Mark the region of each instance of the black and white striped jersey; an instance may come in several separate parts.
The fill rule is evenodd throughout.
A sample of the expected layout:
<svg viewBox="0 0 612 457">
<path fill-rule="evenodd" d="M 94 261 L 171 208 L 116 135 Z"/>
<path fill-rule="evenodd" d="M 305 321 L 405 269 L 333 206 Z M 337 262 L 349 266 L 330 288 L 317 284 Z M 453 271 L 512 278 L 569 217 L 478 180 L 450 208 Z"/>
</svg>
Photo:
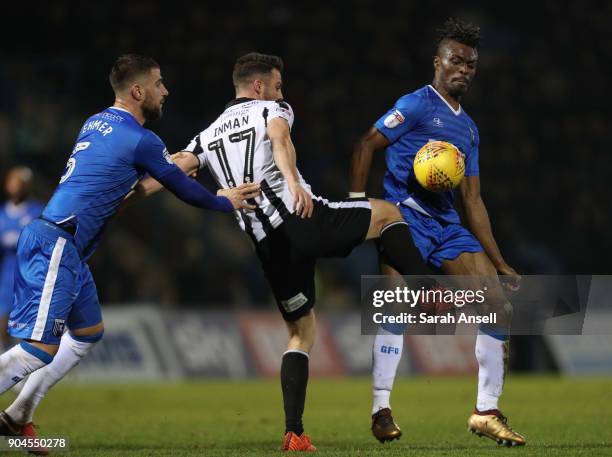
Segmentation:
<svg viewBox="0 0 612 457">
<path fill-rule="evenodd" d="M 294 120 L 293 112 L 289 104 L 283 101 L 265 101 L 246 98 L 238 98 L 229 103 L 224 111 L 211 125 L 194 137 L 185 149 L 197 155 L 200 161 L 201 167 L 207 166 L 211 174 L 221 188 L 231 188 L 245 183 L 256 182 L 261 183 L 262 193 L 254 201 L 257 206 L 256 210 L 241 210 L 236 212 L 239 225 L 254 239 L 259 242 L 272 230 L 280 225 L 288 214 L 293 213 L 294 200 L 286 182 L 274 161 L 271 144 L 266 132 L 268 123 L 272 118 L 280 117 L 286 120 L 291 128 Z M 312 194 L 309 186 L 298 172 L 301 183 L 305 190 Z"/>
</svg>

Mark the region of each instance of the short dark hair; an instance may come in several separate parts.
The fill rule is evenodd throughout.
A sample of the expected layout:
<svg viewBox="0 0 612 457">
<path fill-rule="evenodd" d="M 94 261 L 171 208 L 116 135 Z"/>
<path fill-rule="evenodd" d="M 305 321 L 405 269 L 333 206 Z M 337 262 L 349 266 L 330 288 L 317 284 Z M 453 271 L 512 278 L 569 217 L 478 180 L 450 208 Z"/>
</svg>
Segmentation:
<svg viewBox="0 0 612 457">
<path fill-rule="evenodd" d="M 258 74 L 269 74 L 273 69 L 277 69 L 279 72 L 283 72 L 284 64 L 280 57 L 273 55 L 268 55 L 255 52 L 251 52 L 238 58 L 234 66 L 232 77 L 234 86 L 238 86 L 241 84 L 248 83 L 250 78 Z"/>
<path fill-rule="evenodd" d="M 138 77 L 145 73 L 149 73 L 151 69 L 160 68 L 159 64 L 152 58 L 135 54 L 123 54 L 117 58 L 111 70 L 109 77 L 110 84 L 115 92 L 125 89 L 128 84 L 133 82 Z"/>
<path fill-rule="evenodd" d="M 480 27 L 456 18 L 451 17 L 445 21 L 444 25 L 436 30 L 437 34 L 436 45 L 436 53 L 439 49 L 439 48 L 443 41 L 448 40 L 452 40 L 474 48 L 478 47 L 480 39 Z"/>
</svg>

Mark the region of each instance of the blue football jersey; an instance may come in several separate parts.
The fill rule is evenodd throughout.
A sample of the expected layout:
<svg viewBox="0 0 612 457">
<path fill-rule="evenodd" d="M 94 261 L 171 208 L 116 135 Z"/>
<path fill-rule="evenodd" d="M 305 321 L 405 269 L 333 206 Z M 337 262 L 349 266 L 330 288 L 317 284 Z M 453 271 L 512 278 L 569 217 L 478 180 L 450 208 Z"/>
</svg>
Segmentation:
<svg viewBox="0 0 612 457">
<path fill-rule="evenodd" d="M 402 96 L 389 111 L 376 122 L 375 127 L 391 142 L 386 149 L 386 161 L 387 169 L 384 180 L 385 198 L 390 201 L 404 203 L 432 217 L 450 223 L 459 223 L 460 219 L 453 206 L 454 192 L 450 191 L 439 193 L 430 192 L 421 187 L 417 181 L 413 169 L 413 160 L 419 149 L 429 141 L 445 141 L 453 144 L 465 155 L 465 176 L 475 176 L 479 174 L 478 158 L 479 138 L 477 127 L 471 118 L 461 108 L 454 110 L 430 84 L 409 94 Z"/>
<path fill-rule="evenodd" d="M 146 172 L 158 179 L 177 169 L 170 157 L 164 144 L 158 136 L 144 127 L 127 111 L 120 108 L 110 107 L 88 119 L 81 129 L 59 185 L 43 212 L 43 218 L 58 223 L 71 220 L 76 225 L 75 242 L 82 259 L 87 259 L 95 250 L 108 219 L 114 215 L 125 197 Z"/>
<path fill-rule="evenodd" d="M 13 283 L 17 245 L 20 234 L 23 228 L 35 218 L 40 215 L 43 207 L 42 204 L 35 200 L 28 200 L 16 205 L 11 202 L 7 202 L 0 206 L 0 297 L 9 296 L 8 303 L 12 304 Z"/>
</svg>

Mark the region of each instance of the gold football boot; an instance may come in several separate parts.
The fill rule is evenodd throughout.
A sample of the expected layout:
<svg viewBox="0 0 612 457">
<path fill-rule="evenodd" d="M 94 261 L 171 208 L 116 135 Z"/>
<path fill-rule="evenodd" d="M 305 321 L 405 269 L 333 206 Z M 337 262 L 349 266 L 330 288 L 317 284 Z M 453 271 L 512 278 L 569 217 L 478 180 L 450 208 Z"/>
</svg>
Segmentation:
<svg viewBox="0 0 612 457">
<path fill-rule="evenodd" d="M 382 443 L 401 438 L 402 433 L 398 425 L 394 421 L 389 408 L 385 408 L 372 415 L 372 425 L 371 429 L 374 436 L 377 439 Z"/>
<path fill-rule="evenodd" d="M 484 436 L 493 440 L 500 444 L 508 447 L 515 446 L 521 446 L 526 444 L 526 440 L 524 436 L 514 431 L 508 426 L 506 417 L 498 410 L 479 411 L 475 410 L 473 414 L 468 419 L 468 431 L 480 437 Z"/>
</svg>

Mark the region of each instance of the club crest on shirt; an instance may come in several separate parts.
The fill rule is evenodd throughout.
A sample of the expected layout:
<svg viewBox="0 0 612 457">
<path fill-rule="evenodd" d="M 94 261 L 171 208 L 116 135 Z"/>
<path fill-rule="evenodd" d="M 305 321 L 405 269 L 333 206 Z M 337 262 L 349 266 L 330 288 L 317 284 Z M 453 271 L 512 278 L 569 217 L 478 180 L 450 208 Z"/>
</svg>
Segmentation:
<svg viewBox="0 0 612 457">
<path fill-rule="evenodd" d="M 65 328 L 65 320 L 63 319 L 56 319 L 54 320 L 53 331 L 53 335 L 57 337 L 61 337 L 63 335 Z"/>
<path fill-rule="evenodd" d="M 433 118 L 433 122 L 434 126 L 439 127 L 443 127 L 444 125 L 443 121 L 438 117 L 434 117 L 436 118 Z"/>
<path fill-rule="evenodd" d="M 384 119 L 384 125 L 388 128 L 394 128 L 396 127 L 405 121 L 405 118 L 400 111 L 396 109 Z"/>
</svg>

